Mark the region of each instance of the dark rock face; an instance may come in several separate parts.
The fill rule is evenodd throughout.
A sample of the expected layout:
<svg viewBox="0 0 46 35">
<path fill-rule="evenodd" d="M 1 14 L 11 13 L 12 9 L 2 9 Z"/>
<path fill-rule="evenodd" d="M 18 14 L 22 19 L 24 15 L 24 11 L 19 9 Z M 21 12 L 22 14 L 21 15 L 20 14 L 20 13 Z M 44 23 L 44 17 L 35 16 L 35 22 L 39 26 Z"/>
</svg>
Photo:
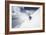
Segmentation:
<svg viewBox="0 0 46 35">
<path fill-rule="evenodd" d="M 31 20 L 31 18 L 33 17 L 29 16 L 29 20 Z"/>
</svg>

